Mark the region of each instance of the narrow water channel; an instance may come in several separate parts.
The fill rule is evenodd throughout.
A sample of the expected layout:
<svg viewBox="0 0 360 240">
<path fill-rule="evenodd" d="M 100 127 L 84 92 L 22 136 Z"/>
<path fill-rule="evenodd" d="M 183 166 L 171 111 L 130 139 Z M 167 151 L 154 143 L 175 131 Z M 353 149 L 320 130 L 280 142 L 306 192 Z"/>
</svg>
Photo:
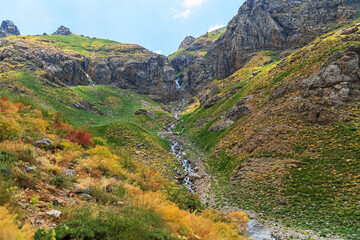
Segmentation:
<svg viewBox="0 0 360 240">
<path fill-rule="evenodd" d="M 167 130 L 167 134 L 160 133 L 159 135 L 164 138 L 168 139 L 171 143 L 171 146 L 170 144 L 172 154 L 176 157 L 182 166 L 183 169 L 185 173 L 185 177 L 184 175 L 180 176 L 178 176 L 178 180 L 183 181 L 184 184 L 190 192 L 195 193 L 193 184 L 195 183 L 191 180 L 191 176 L 194 176 L 195 172 L 195 169 L 193 164 L 188 160 L 184 158 L 184 148 L 182 144 L 176 139 L 176 135 L 173 131 L 176 126 L 176 125 L 180 118 L 180 114 L 181 112 L 184 108 L 187 102 L 185 99 L 182 99 L 182 105 L 176 109 L 173 115 L 174 117 L 174 122 L 170 124 L 170 126 L 165 130 Z"/>
</svg>

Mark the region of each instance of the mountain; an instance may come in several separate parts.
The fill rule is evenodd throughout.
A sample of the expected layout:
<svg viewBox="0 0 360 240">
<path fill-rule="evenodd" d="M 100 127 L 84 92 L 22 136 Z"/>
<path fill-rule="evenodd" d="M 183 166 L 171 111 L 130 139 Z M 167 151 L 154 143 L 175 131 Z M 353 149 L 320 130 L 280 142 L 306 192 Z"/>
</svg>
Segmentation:
<svg viewBox="0 0 360 240">
<path fill-rule="evenodd" d="M 169 57 L 170 62 L 176 72 L 177 77 L 177 81 L 181 84 L 182 89 L 189 93 L 193 95 L 199 90 L 207 83 L 213 79 L 213 73 L 211 67 L 211 62 L 205 57 L 208 52 L 212 47 L 217 39 L 225 32 L 226 28 L 221 28 L 205 34 L 196 39 L 190 36 L 186 37 L 180 45 L 178 51 L 171 55 Z"/>
<path fill-rule="evenodd" d="M 106 85 L 113 84 L 124 89 L 129 89 L 142 94 L 151 95 L 159 101 L 167 102 L 179 98 L 174 79 L 175 72 L 168 62 L 166 57 L 154 53 L 136 44 L 123 44 L 113 41 L 98 39 L 92 39 L 72 34 L 69 29 L 62 27 L 55 33 L 60 35 L 38 36 L 32 37 L 26 36 L 0 40 L 0 58 L 2 66 L 2 73 L 9 70 L 9 63 L 13 64 L 13 68 L 23 72 L 31 72 L 38 76 L 38 81 L 48 82 L 62 86 L 68 86 L 98 84 Z"/>
<path fill-rule="evenodd" d="M 0 38 L 2 38 L 15 35 L 20 35 L 20 32 L 17 27 L 12 21 L 8 20 L 4 21 L 3 21 L 0 27 Z"/>
<path fill-rule="evenodd" d="M 175 129 L 182 132 L 181 137 L 189 141 L 204 152 L 203 161 L 209 165 L 209 171 L 217 182 L 214 186 L 218 207 L 235 206 L 241 209 L 255 210 L 260 218 L 266 218 L 268 226 L 272 226 L 273 236 L 282 239 L 298 238 L 306 240 L 309 236 L 276 225 L 279 220 L 291 226 L 318 231 L 319 235 L 311 232 L 312 237 L 327 239 L 357 239 L 359 233 L 356 213 L 359 209 L 358 202 L 359 185 L 358 180 L 360 166 L 358 144 L 359 136 L 360 24 L 359 20 L 317 38 L 307 45 L 282 58 L 273 50 L 258 51 L 246 64 L 233 74 L 226 78 L 213 81 L 205 86 L 181 115 L 182 122 Z"/>
<path fill-rule="evenodd" d="M 354 19 L 360 9 L 360 1 L 356 0 L 326 0 L 322 1 L 302 0 L 279 1 L 277 0 L 247 0 L 241 7 L 238 13 L 229 23 L 226 31 L 209 53 L 208 56 L 212 61 L 213 68 L 216 78 L 220 79 L 228 76 L 233 73 L 245 64 L 253 53 L 262 50 L 276 50 L 295 49 L 303 46 L 309 43 L 317 37 L 323 34 L 329 29 L 334 26 L 343 24 Z"/>
<path fill-rule="evenodd" d="M 189 239 L 260 239 L 264 240 L 283 239 L 359 239 L 360 111 L 360 5 L 358 0 L 313 1 L 307 0 L 247 0 L 228 26 L 195 38 L 188 35 L 180 45 L 178 51 L 168 57 L 156 54 L 138 45 L 76 35 L 63 25 L 51 35 L 35 36 L 17 36 L 17 29 L 10 21 L 4 24 L 6 31 L 14 34 L 0 39 L 0 239 L 127 239 L 166 240 Z"/>
</svg>

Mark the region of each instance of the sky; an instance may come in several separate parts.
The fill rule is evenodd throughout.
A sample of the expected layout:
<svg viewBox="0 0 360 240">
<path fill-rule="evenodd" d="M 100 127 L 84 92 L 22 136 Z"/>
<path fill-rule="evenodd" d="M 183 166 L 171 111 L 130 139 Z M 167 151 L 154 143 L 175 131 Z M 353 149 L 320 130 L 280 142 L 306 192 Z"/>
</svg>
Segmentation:
<svg viewBox="0 0 360 240">
<path fill-rule="evenodd" d="M 109 39 L 124 43 L 135 43 L 145 47 L 154 52 L 168 55 L 176 51 L 182 40 L 187 36 L 199 37 L 209 31 L 226 25 L 237 13 L 244 0 L 13 0 L 9 1 L 2 1 L 0 9 L 0 20 L 12 20 L 18 27 L 22 35 L 34 35 L 46 33 L 51 34 L 61 25 L 68 27 L 73 33 L 93 37 Z"/>
</svg>

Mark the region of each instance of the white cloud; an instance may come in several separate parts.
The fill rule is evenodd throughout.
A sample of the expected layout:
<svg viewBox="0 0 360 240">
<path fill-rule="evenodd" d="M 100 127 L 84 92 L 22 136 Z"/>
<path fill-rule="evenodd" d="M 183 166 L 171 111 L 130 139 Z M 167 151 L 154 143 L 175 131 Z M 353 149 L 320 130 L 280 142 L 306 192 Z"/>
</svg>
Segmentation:
<svg viewBox="0 0 360 240">
<path fill-rule="evenodd" d="M 160 54 L 164 53 L 160 50 L 159 50 L 154 53 L 158 54 Z"/>
<path fill-rule="evenodd" d="M 183 10 L 173 10 L 175 11 L 174 18 L 177 19 L 187 19 L 190 15 L 192 13 L 192 9 L 196 7 L 200 7 L 204 2 L 206 0 L 183 0 L 182 4 L 183 8 Z"/>
<path fill-rule="evenodd" d="M 175 19 L 179 19 L 181 18 L 185 19 L 188 18 L 191 12 L 191 10 L 189 9 L 187 9 L 183 11 L 178 11 L 174 16 Z"/>
<path fill-rule="evenodd" d="M 202 3 L 205 1 L 203 0 L 184 0 L 183 2 L 183 6 L 186 8 L 196 7 L 202 5 Z"/>
<path fill-rule="evenodd" d="M 215 25 L 210 27 L 208 31 L 209 32 L 211 32 L 221 28 L 226 27 L 222 24 L 218 25 L 218 24 Z"/>
</svg>

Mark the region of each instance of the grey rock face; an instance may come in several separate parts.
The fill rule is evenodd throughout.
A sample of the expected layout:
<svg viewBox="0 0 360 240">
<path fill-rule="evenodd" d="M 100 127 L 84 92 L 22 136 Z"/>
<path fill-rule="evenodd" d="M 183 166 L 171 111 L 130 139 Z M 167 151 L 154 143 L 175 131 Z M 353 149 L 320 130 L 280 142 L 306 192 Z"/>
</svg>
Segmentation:
<svg viewBox="0 0 360 240">
<path fill-rule="evenodd" d="M 191 45 L 195 40 L 195 38 L 191 36 L 187 36 L 181 43 L 179 47 L 179 51 L 181 49 L 183 49 Z"/>
<path fill-rule="evenodd" d="M 270 230 L 268 229 L 262 224 L 255 220 L 251 220 L 248 224 L 248 226 L 247 230 L 250 234 L 251 235 L 250 239 L 255 240 L 272 240 L 272 238 Z"/>
<path fill-rule="evenodd" d="M 322 1 L 300 0 L 247 0 L 239 10 L 238 14 L 228 24 L 226 33 L 222 36 L 208 53 L 208 57 L 212 60 L 215 76 L 220 79 L 230 75 L 244 65 L 249 59 L 250 54 L 257 51 L 267 49 L 281 50 L 285 49 L 302 47 L 310 42 L 315 38 L 319 36 L 336 23 L 340 24 L 352 20 L 359 11 L 360 7 L 360 0 L 326 0 Z"/>
<path fill-rule="evenodd" d="M 15 63 L 27 61 L 32 70 L 41 69 L 46 72 L 42 77 L 60 86 L 71 85 L 71 86 L 82 85 L 90 85 L 91 81 L 96 84 L 114 84 L 121 88 L 128 89 L 141 94 L 151 95 L 154 100 L 165 102 L 173 101 L 180 98 L 175 82 L 175 71 L 169 63 L 166 57 L 161 55 L 155 54 L 140 46 L 131 44 L 120 48 L 116 46 L 113 48 L 109 48 L 110 54 L 106 57 L 86 57 L 74 52 L 68 52 L 62 51 L 57 48 L 49 47 L 49 41 L 40 39 L 37 43 L 26 42 L 21 40 L 11 41 L 7 39 L 0 39 L 0 61 Z M 74 104 L 78 108 L 93 112 L 94 114 L 103 115 L 101 111 L 93 106 L 93 104 L 85 102 L 79 102 Z M 43 46 L 41 42 L 45 42 Z"/>
<path fill-rule="evenodd" d="M 72 33 L 69 28 L 68 28 L 64 26 L 60 26 L 57 30 L 57 31 L 54 32 L 53 35 L 66 35 L 64 36 L 68 35 L 71 35 Z"/>
<path fill-rule="evenodd" d="M 12 21 L 8 20 L 4 21 L 3 21 L 0 27 L 0 38 L 6 37 L 14 35 L 20 35 L 20 32 L 17 27 Z"/>
</svg>

